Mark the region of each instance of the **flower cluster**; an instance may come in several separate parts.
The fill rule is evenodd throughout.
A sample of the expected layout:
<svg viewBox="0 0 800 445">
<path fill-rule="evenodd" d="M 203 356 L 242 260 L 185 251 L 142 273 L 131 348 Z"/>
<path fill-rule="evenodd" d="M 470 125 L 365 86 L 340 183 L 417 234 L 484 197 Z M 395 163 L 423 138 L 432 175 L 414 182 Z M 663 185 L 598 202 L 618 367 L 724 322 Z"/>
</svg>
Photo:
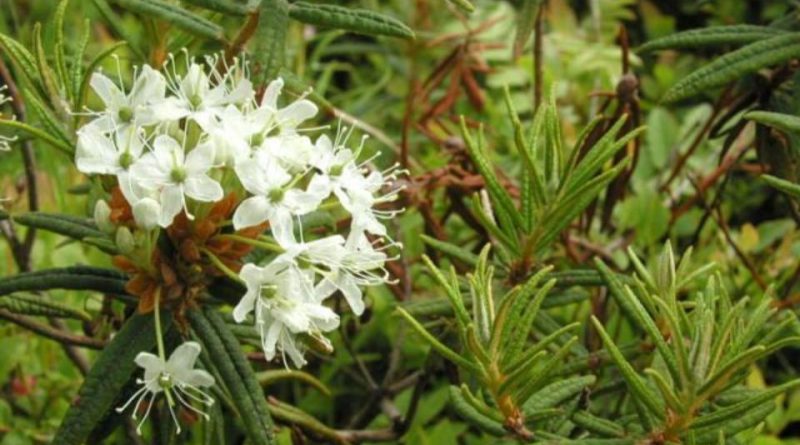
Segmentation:
<svg viewBox="0 0 800 445">
<path fill-rule="evenodd" d="M 318 113 L 316 105 L 302 96 L 282 106 L 279 100 L 285 83 L 278 78 L 261 90 L 250 83 L 246 62 L 227 63 L 215 56 L 200 62 L 187 58 L 185 65 L 172 57 L 162 71 L 144 65 L 134 73 L 131 87 L 127 90 L 103 74 L 95 72 L 90 83 L 103 105 L 79 131 L 75 163 L 81 172 L 102 177 L 97 183 L 112 193 L 109 201 L 99 201 L 94 212 L 99 227 L 114 234 L 119 253 L 114 263 L 133 276 L 126 289 L 140 298 L 139 311 L 146 312 L 168 305 L 178 319 L 183 310 L 201 302 L 214 277 L 225 275 L 244 284 L 246 292 L 232 314 L 237 323 L 252 323 L 261 336 L 264 353 L 269 361 L 279 355 L 299 367 L 305 364 L 305 341 L 331 346 L 324 334 L 338 327 L 340 318 L 326 303 L 340 292 L 356 316 L 364 312 L 363 287 L 385 283 L 390 279 L 384 265 L 397 245 L 387 234 L 383 222 L 397 213 L 390 204 L 400 191 L 393 183 L 402 172 L 395 167 L 381 172 L 369 167 L 371 159 L 359 161 L 365 138 L 353 149 L 347 147 L 352 131 L 339 126 L 333 139 L 322 133 L 312 141 L 311 132 L 323 133 L 326 127 L 302 128 L 303 124 Z M 341 222 L 343 233 L 326 233 L 323 227 L 313 228 L 314 214 L 322 214 Z M 155 394 L 162 388 L 144 377 L 145 393 Z M 142 364 L 153 376 L 156 361 L 142 358 L 152 364 Z M 268 255 L 248 255 L 254 248 L 266 251 Z M 266 258 L 256 262 L 247 262 L 251 257 Z M 167 363 L 162 355 L 159 366 Z"/>
</svg>

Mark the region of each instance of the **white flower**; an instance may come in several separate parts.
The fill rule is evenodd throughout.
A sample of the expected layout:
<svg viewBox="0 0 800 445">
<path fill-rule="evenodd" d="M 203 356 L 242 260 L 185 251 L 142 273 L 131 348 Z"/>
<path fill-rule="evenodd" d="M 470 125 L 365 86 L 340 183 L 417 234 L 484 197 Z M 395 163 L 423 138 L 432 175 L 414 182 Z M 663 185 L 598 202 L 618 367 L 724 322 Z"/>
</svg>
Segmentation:
<svg viewBox="0 0 800 445">
<path fill-rule="evenodd" d="M 313 178 L 305 191 L 289 187 L 289 183 L 293 178 L 277 161 L 265 152 L 257 152 L 252 161 L 238 164 L 235 170 L 244 188 L 254 196 L 247 198 L 239 205 L 234 214 L 233 221 L 235 230 L 260 224 L 268 220 L 273 236 L 279 240 L 289 240 L 293 238 L 293 216 L 300 216 L 316 209 L 324 196 L 320 195 L 318 177 Z"/>
<path fill-rule="evenodd" d="M 255 311 L 255 321 L 261 335 L 263 349 L 267 359 L 272 360 L 279 349 L 282 354 L 289 356 L 296 367 L 302 367 L 306 362 L 303 356 L 304 346 L 296 340 L 298 334 L 307 334 L 329 347 L 331 342 L 322 334 L 337 328 L 339 324 L 339 317 L 329 308 L 321 304 L 319 300 L 314 298 L 313 279 L 313 271 L 301 269 L 290 261 L 275 261 L 263 268 L 247 263 L 240 272 L 240 276 L 247 286 L 247 292 L 233 311 L 234 320 L 241 323 L 249 313 Z"/>
<path fill-rule="evenodd" d="M 166 227 L 170 225 L 177 214 L 184 209 L 191 218 L 186 202 L 186 196 L 201 202 L 214 202 L 223 198 L 223 190 L 219 183 L 209 177 L 207 173 L 213 167 L 214 157 L 214 147 L 207 143 L 200 144 L 184 157 L 184 151 L 177 141 L 167 135 L 158 135 L 153 144 L 153 150 L 142 157 L 131 169 L 133 179 L 144 189 L 158 191 L 161 210 L 159 225 Z"/>
<path fill-rule="evenodd" d="M 166 81 L 163 76 L 148 65 L 143 65 L 141 69 L 135 76 L 131 91 L 127 94 L 110 79 L 98 71 L 91 76 L 90 84 L 105 105 L 103 112 L 96 113 L 98 117 L 87 126 L 108 134 L 113 131 L 125 131 L 132 126 L 146 126 L 155 124 L 158 120 L 153 111 L 153 107 L 163 103 L 166 89 Z"/>
<path fill-rule="evenodd" d="M 217 118 L 229 104 L 242 104 L 252 99 L 254 93 L 252 85 L 248 79 L 235 79 L 236 68 L 229 70 L 223 77 L 212 68 L 212 76 L 207 75 L 201 64 L 191 62 L 186 73 L 183 77 L 173 73 L 170 87 L 174 95 L 163 102 L 157 109 L 158 116 L 166 120 L 175 120 L 183 118 L 188 118 L 194 121 L 206 131 L 211 131 L 217 122 Z"/>
<path fill-rule="evenodd" d="M 365 308 L 361 286 L 372 286 L 389 282 L 388 273 L 383 267 L 388 255 L 373 246 L 362 232 L 352 232 L 346 241 L 341 235 L 335 235 L 308 242 L 285 241 L 280 245 L 285 251 L 274 260 L 279 263 L 289 264 L 294 268 L 299 263 L 310 265 L 312 270 L 322 278 L 313 291 L 317 299 L 327 298 L 337 290 L 341 291 L 355 315 L 361 315 Z"/>
<path fill-rule="evenodd" d="M 130 127 L 125 131 L 115 132 L 108 137 L 96 126 L 87 126 L 78 131 L 78 141 L 75 156 L 76 165 L 79 171 L 88 174 L 99 174 L 116 175 L 122 192 L 129 202 L 135 202 L 137 193 L 129 175 L 129 169 L 141 156 L 144 150 L 144 143 L 134 127 Z"/>
<path fill-rule="evenodd" d="M 168 408 L 179 433 L 180 425 L 174 411 L 174 406 L 178 403 L 208 419 L 208 415 L 194 407 L 190 402 L 195 401 L 210 407 L 215 401 L 201 389 L 212 386 L 215 382 L 213 376 L 201 369 L 194 369 L 195 363 L 201 351 L 200 344 L 190 341 L 182 344 L 174 350 L 166 362 L 156 355 L 146 352 L 139 353 L 135 359 L 135 363 L 144 370 L 144 379 L 137 379 L 137 383 L 142 385 L 117 412 L 122 412 L 136 400 L 132 416 L 136 420 L 141 403 L 149 396 L 146 412 L 137 426 L 137 432 L 141 435 L 141 426 L 148 416 L 156 396 L 163 392 L 167 398 Z"/>
<path fill-rule="evenodd" d="M 392 201 L 397 198 L 400 189 L 395 188 L 380 196 L 381 190 L 395 180 L 402 171 L 395 166 L 383 172 L 373 171 L 366 174 L 367 170 L 363 167 L 366 161 L 360 165 L 356 163 L 356 155 L 344 146 L 350 134 L 346 129 L 341 129 L 333 142 L 325 135 L 319 136 L 315 145 L 317 152 L 311 162 L 325 179 L 321 181 L 337 198 L 343 207 L 351 214 L 355 231 L 364 230 L 370 233 L 381 236 L 386 236 L 386 228 L 378 219 L 389 219 L 398 214 L 401 210 L 391 210 L 385 211 L 374 209 L 376 205 Z M 362 144 L 356 152 L 360 152 L 366 139 L 362 139 Z"/>
<path fill-rule="evenodd" d="M 392 243 L 388 244 L 377 250 L 362 231 L 354 230 L 349 235 L 343 247 L 344 252 L 338 259 L 339 263 L 331 262 L 327 264 L 328 270 L 321 271 L 322 279 L 317 286 L 316 291 L 317 295 L 324 298 L 339 290 L 345 298 L 355 315 L 361 315 L 365 308 L 361 287 L 379 285 L 390 282 L 389 273 L 384 267 L 385 262 L 389 259 L 383 251 L 397 244 Z"/>
<path fill-rule="evenodd" d="M 308 137 L 298 135 L 297 128 L 300 124 L 316 115 L 318 108 L 311 101 L 301 98 L 282 108 L 278 108 L 278 98 L 284 85 L 282 79 L 276 79 L 269 84 L 259 105 L 253 108 L 247 107 L 241 108 L 229 105 L 216 114 L 220 122 L 208 130 L 215 138 L 219 147 L 224 151 L 226 160 L 234 159 L 237 163 L 249 161 L 257 150 L 266 150 L 281 162 L 284 167 L 291 170 L 301 170 L 307 166 L 312 154 L 313 145 Z"/>
</svg>

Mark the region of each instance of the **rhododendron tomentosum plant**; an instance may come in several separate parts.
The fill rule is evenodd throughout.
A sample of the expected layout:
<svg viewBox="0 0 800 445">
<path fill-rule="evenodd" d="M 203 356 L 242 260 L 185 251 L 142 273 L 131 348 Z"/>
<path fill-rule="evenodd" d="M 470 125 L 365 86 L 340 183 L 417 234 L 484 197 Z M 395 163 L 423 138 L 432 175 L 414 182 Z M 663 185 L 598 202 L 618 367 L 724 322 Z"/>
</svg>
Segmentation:
<svg viewBox="0 0 800 445">
<path fill-rule="evenodd" d="M 395 167 L 382 172 L 369 168 L 369 160 L 359 160 L 365 140 L 353 151 L 346 146 L 353 131 L 339 126 L 333 138 L 323 133 L 327 126 L 305 130 L 301 124 L 317 115 L 317 106 L 302 96 L 281 107 L 282 79 L 275 79 L 262 92 L 249 81 L 247 62 L 222 63 L 221 58 L 209 57 L 202 63 L 187 58 L 185 65 L 172 57 L 162 70 L 146 65 L 135 71 L 129 91 L 97 71 L 91 78 L 91 86 L 105 107 L 88 113 L 91 119 L 79 128 L 75 161 L 79 171 L 94 176 L 108 197 L 95 202 L 96 224 L 115 238 L 114 264 L 130 275 L 125 291 L 138 298 L 139 313 L 154 314 L 158 356 L 143 350 L 135 362 L 145 370 L 141 389 L 122 407 L 135 403 L 134 416 L 144 400 L 151 406 L 157 394 L 164 393 L 172 418 L 178 423 L 173 408 L 180 405 L 202 414 L 192 403 L 209 404 L 214 400 L 200 389 L 213 385 L 214 378 L 205 371 L 192 369 L 202 347 L 194 341 L 181 344 L 167 360 L 159 313 L 171 314 L 184 337 L 189 335 L 186 313 L 210 301 L 209 288 L 216 280 L 234 280 L 244 289 L 232 314 L 235 322 L 252 324 L 259 335 L 267 361 L 280 355 L 284 363 L 300 367 L 306 363 L 304 338 L 331 349 L 325 334 L 339 326 L 339 316 L 327 302 L 341 293 L 356 316 L 365 310 L 363 287 L 382 284 L 390 279 L 384 265 L 400 247 L 388 236 L 383 223 L 399 210 L 382 208 L 397 197 L 396 179 L 402 172 Z M 304 230 L 304 215 L 325 211 L 349 221 L 343 233 Z M 265 260 L 249 262 L 253 248 L 268 253 Z"/>
</svg>

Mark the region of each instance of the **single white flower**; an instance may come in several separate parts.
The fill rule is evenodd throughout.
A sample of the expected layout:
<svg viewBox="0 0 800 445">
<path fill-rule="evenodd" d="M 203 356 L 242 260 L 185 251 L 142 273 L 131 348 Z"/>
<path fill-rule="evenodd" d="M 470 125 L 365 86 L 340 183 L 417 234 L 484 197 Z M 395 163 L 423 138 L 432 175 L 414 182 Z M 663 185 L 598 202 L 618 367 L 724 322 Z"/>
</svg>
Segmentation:
<svg viewBox="0 0 800 445">
<path fill-rule="evenodd" d="M 345 129 L 340 129 L 336 137 L 336 141 L 331 141 L 325 134 L 319 137 L 315 143 L 316 153 L 312 160 L 313 165 L 324 179 L 322 183 L 337 197 L 343 208 L 351 214 L 356 231 L 365 230 L 369 233 L 381 236 L 386 236 L 386 228 L 380 220 L 393 218 L 402 210 L 379 210 L 374 207 L 380 204 L 393 201 L 397 198 L 400 189 L 396 187 L 381 195 L 382 189 L 391 185 L 403 171 L 394 166 L 383 172 L 377 171 L 368 171 L 365 167 L 368 161 L 358 164 L 355 153 L 344 147 L 351 134 Z M 366 139 L 362 138 L 361 146 L 356 152 L 360 152 Z"/>
<path fill-rule="evenodd" d="M 197 359 L 201 351 L 200 344 L 190 341 L 182 344 L 174 350 L 166 362 L 158 356 L 147 352 L 140 352 L 135 359 L 135 363 L 144 370 L 143 379 L 137 379 L 137 383 L 143 385 L 129 398 L 127 402 L 116 410 L 121 413 L 135 401 L 132 417 L 137 420 L 137 414 L 143 401 L 148 398 L 146 412 L 137 426 L 137 432 L 141 435 L 141 426 L 149 415 L 153 405 L 154 399 L 162 392 L 167 397 L 168 407 L 179 434 L 181 428 L 174 410 L 177 403 L 203 416 L 208 420 L 209 416 L 204 412 L 194 407 L 191 402 L 195 401 L 210 407 L 214 402 L 213 398 L 201 389 L 211 387 L 215 382 L 214 377 L 204 370 L 194 368 Z"/>
<path fill-rule="evenodd" d="M 160 212 L 159 225 L 166 227 L 170 225 L 177 214 L 184 209 L 191 218 L 186 202 L 186 197 L 202 202 L 214 202 L 223 198 L 223 190 L 219 183 L 208 176 L 208 172 L 214 165 L 214 147 L 208 143 L 199 144 L 184 157 L 184 150 L 176 140 L 166 135 L 158 135 L 153 144 L 153 150 L 142 157 L 131 169 L 133 179 L 143 188 L 159 192 Z"/>
<path fill-rule="evenodd" d="M 324 300 L 337 290 L 341 292 L 354 314 L 361 315 L 365 308 L 361 287 L 378 285 L 390 282 L 389 274 L 384 265 L 388 258 L 384 251 L 396 244 L 390 243 L 377 250 L 362 231 L 352 231 L 346 240 L 340 235 L 335 235 L 308 242 L 285 242 L 280 245 L 285 250 L 275 261 L 291 263 L 295 268 L 297 264 L 305 264 L 321 278 L 314 290 L 315 298 Z"/>
<path fill-rule="evenodd" d="M 233 222 L 235 230 L 260 224 L 269 220 L 273 237 L 279 240 L 289 240 L 293 238 L 293 217 L 303 215 L 316 209 L 323 198 L 320 193 L 319 181 L 315 175 L 306 190 L 289 187 L 293 177 L 273 158 L 267 153 L 262 151 L 256 153 L 252 161 L 238 164 L 235 170 L 244 188 L 254 196 L 245 199 L 237 208 L 233 217 Z"/>
<path fill-rule="evenodd" d="M 216 138 L 216 144 L 225 155 L 226 162 L 231 159 L 237 162 L 248 162 L 258 150 L 266 150 L 281 162 L 284 167 L 290 170 L 299 171 L 306 167 L 312 155 L 313 145 L 308 137 L 298 135 L 297 127 L 305 121 L 317 115 L 318 107 L 308 100 L 301 98 L 282 108 L 278 108 L 278 98 L 284 85 L 282 79 L 276 79 L 269 84 L 259 105 L 239 107 L 229 105 L 217 113 L 218 123 L 208 130 Z"/>
<path fill-rule="evenodd" d="M 136 185 L 132 183 L 129 173 L 131 166 L 141 157 L 144 150 L 144 143 L 134 127 L 108 135 L 104 134 L 97 126 L 85 126 L 78 133 L 78 141 L 75 156 L 76 165 L 79 171 L 88 174 L 97 174 L 116 175 L 122 192 L 129 203 L 135 202 L 137 194 Z"/>
<path fill-rule="evenodd" d="M 229 104 L 244 104 L 252 99 L 254 93 L 251 82 L 244 78 L 235 78 L 236 69 L 229 70 L 227 74 L 222 76 L 211 67 L 212 75 L 207 75 L 202 65 L 192 62 L 188 66 L 186 74 L 182 76 L 173 73 L 170 79 L 170 88 L 174 95 L 163 101 L 157 109 L 157 115 L 163 120 L 177 120 L 183 118 L 188 118 L 196 122 L 204 131 L 211 131 L 217 123 L 217 118 Z M 175 63 L 173 59 L 173 68 Z"/>
<path fill-rule="evenodd" d="M 132 126 L 148 126 L 158 122 L 158 118 L 154 113 L 154 108 L 160 105 L 164 100 L 166 88 L 166 80 L 159 72 L 153 69 L 148 65 L 143 65 L 138 73 L 134 74 L 133 86 L 127 94 L 108 77 L 99 72 L 93 73 L 89 83 L 106 107 L 103 111 L 95 113 L 98 117 L 87 125 L 105 133 L 109 133 L 113 131 L 125 131 Z"/>
<path fill-rule="evenodd" d="M 275 129 L 281 135 L 293 135 L 297 133 L 297 127 L 305 121 L 312 118 L 317 114 L 318 110 L 317 106 L 312 102 L 302 97 L 283 108 L 279 108 L 278 103 L 284 84 L 283 78 L 279 78 L 271 82 L 267 87 L 258 108 L 251 113 L 253 117 L 253 122 L 260 122 L 263 127 L 262 130 L 265 134 L 274 134 Z"/>
<path fill-rule="evenodd" d="M 255 312 L 255 324 L 261 335 L 262 345 L 266 358 L 271 361 L 279 350 L 284 356 L 288 354 L 296 368 L 305 365 L 303 344 L 298 342 L 296 337 L 301 334 L 308 335 L 330 348 L 330 341 L 322 334 L 338 328 L 339 316 L 314 297 L 313 280 L 313 271 L 299 268 L 291 261 L 277 260 L 262 268 L 252 264 L 245 264 L 239 275 L 246 284 L 247 292 L 233 311 L 234 320 L 241 323 L 250 312 Z"/>
</svg>

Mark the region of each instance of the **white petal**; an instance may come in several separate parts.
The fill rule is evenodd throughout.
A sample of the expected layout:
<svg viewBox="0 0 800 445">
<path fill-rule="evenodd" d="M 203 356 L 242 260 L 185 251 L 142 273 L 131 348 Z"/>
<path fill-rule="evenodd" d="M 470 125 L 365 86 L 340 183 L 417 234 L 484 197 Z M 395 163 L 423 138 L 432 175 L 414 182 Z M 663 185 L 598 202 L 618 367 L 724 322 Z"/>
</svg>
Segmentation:
<svg viewBox="0 0 800 445">
<path fill-rule="evenodd" d="M 193 368 L 198 357 L 201 351 L 201 347 L 197 342 L 191 341 L 187 341 L 178 346 L 171 354 L 167 362 L 168 370 L 175 373 L 181 370 L 189 370 Z"/>
<path fill-rule="evenodd" d="M 253 98 L 254 94 L 254 90 L 251 82 L 247 79 L 241 79 L 237 84 L 235 88 L 229 93 L 227 98 L 227 102 L 232 103 L 241 104 L 246 103 Z"/>
<path fill-rule="evenodd" d="M 299 368 L 305 365 L 307 362 L 304 358 L 302 352 L 298 348 L 293 337 L 287 334 L 281 337 L 281 346 L 283 351 L 289 355 L 293 362 L 295 366 Z"/>
<path fill-rule="evenodd" d="M 161 186 L 170 182 L 169 170 L 167 170 L 161 165 L 153 152 L 146 154 L 131 166 L 130 171 L 133 182 L 139 186 L 147 190 L 154 190 Z"/>
<path fill-rule="evenodd" d="M 204 174 L 203 175 L 191 176 L 186 179 L 184 183 L 184 190 L 186 195 L 198 201 L 205 202 L 215 202 L 220 200 L 225 195 L 220 184 Z"/>
<path fill-rule="evenodd" d="M 112 174 L 117 173 L 120 169 L 118 162 L 119 155 L 115 145 L 111 140 L 102 134 L 96 131 L 80 131 L 78 138 L 78 142 L 76 152 L 76 166 L 83 173 Z"/>
<path fill-rule="evenodd" d="M 267 199 L 262 196 L 254 196 L 243 201 L 237 208 L 234 214 L 233 219 L 234 229 L 238 230 L 242 228 L 254 226 L 266 221 L 272 212 L 271 207 Z"/>
<path fill-rule="evenodd" d="M 154 150 L 153 152 L 161 165 L 165 166 L 184 165 L 184 151 L 181 145 L 176 140 L 164 134 L 157 136 L 153 143 Z M 168 167 L 167 170 L 172 169 Z"/>
<path fill-rule="evenodd" d="M 293 228 L 292 216 L 290 212 L 284 208 L 275 208 L 275 210 L 269 218 L 270 224 L 270 229 L 273 237 L 280 245 L 290 245 L 295 243 Z"/>
<path fill-rule="evenodd" d="M 164 362 L 157 356 L 151 353 L 147 352 L 141 352 L 135 357 L 134 361 L 137 365 L 147 371 L 156 372 L 161 372 L 164 368 Z"/>
<path fill-rule="evenodd" d="M 189 152 L 186 157 L 185 166 L 190 175 L 195 172 L 204 173 L 210 169 L 214 165 L 215 149 L 213 145 L 209 142 L 207 142 L 199 145 Z"/>
<path fill-rule="evenodd" d="M 206 371 L 201 369 L 193 369 L 186 373 L 182 376 L 181 381 L 187 383 L 196 387 L 209 387 L 214 385 L 215 381 L 214 377 Z"/>
<path fill-rule="evenodd" d="M 148 65 L 143 65 L 139 74 L 131 90 L 131 103 L 139 105 L 150 104 L 164 99 L 166 88 L 166 81 L 161 73 L 153 69 Z"/>
<path fill-rule="evenodd" d="M 309 100 L 301 99 L 278 111 L 278 122 L 282 129 L 294 129 L 302 122 L 313 117 L 317 114 L 318 110 L 317 106 Z"/>
<path fill-rule="evenodd" d="M 169 97 L 164 99 L 164 100 L 150 106 L 149 111 L 154 119 L 167 122 L 179 120 L 187 116 L 191 112 L 187 104 L 175 97 Z"/>
<path fill-rule="evenodd" d="M 267 332 L 262 332 L 262 346 L 267 360 L 271 360 L 275 357 L 276 349 L 276 345 L 280 336 L 281 332 L 284 328 L 280 322 L 275 321 L 263 329 Z"/>
<path fill-rule="evenodd" d="M 181 186 L 165 186 L 162 190 L 160 195 L 161 209 L 161 213 L 159 225 L 166 228 L 171 224 L 175 216 L 183 209 L 183 191 Z"/>
<path fill-rule="evenodd" d="M 269 178 L 255 160 L 249 159 L 242 162 L 238 162 L 235 166 L 235 171 L 241 183 L 248 192 L 258 195 L 266 195 L 269 191 Z"/>
<path fill-rule="evenodd" d="M 363 299 L 362 291 L 355 282 L 349 275 L 341 275 L 337 281 L 337 285 L 341 291 L 354 314 L 358 316 L 364 312 L 365 306 Z"/>
<path fill-rule="evenodd" d="M 124 94 L 116 84 L 107 77 L 101 73 L 96 72 L 92 74 L 90 82 L 91 87 L 97 94 L 108 108 L 112 108 L 116 109 L 127 104 L 127 100 Z"/>
<path fill-rule="evenodd" d="M 281 93 L 284 83 L 283 79 L 279 77 L 271 82 L 269 84 L 266 89 L 261 102 L 261 107 L 268 107 L 273 110 L 277 109 L 277 100 Z"/>
</svg>

